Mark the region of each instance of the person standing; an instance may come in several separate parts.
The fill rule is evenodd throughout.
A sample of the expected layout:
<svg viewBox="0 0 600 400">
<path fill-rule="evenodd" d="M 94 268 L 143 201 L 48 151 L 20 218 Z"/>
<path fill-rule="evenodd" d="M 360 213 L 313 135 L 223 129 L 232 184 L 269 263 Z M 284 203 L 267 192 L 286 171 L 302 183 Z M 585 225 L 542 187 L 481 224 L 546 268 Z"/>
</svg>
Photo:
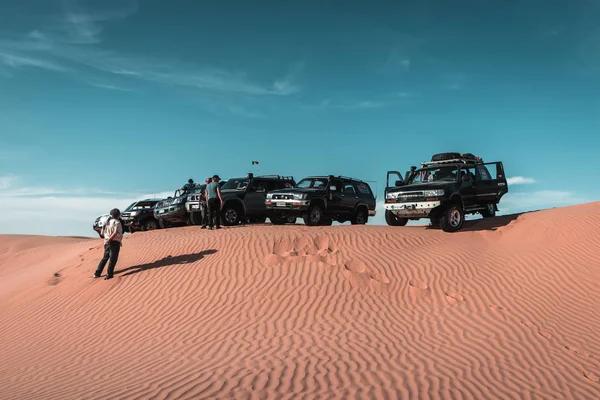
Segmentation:
<svg viewBox="0 0 600 400">
<path fill-rule="evenodd" d="M 218 183 L 220 179 L 218 175 L 214 175 L 211 182 L 206 187 L 206 194 L 208 209 L 208 219 L 209 229 L 212 230 L 215 225 L 216 229 L 220 229 L 220 211 L 223 205 L 222 194 Z"/>
<path fill-rule="evenodd" d="M 113 278 L 114 271 L 122 244 L 123 234 L 123 229 L 120 218 L 120 210 L 115 208 L 110 211 L 110 216 L 103 227 L 101 233 L 104 239 L 104 255 L 97 268 L 93 276 L 95 278 L 100 278 L 103 270 L 107 262 L 110 260 L 105 278 L 105 280 Z"/>
<path fill-rule="evenodd" d="M 209 176 L 205 180 L 205 184 L 206 184 L 204 188 L 201 192 L 199 197 L 200 201 L 201 217 L 201 229 L 206 229 L 209 220 L 208 209 L 206 194 L 206 186 L 212 182 L 212 180 Z"/>
</svg>

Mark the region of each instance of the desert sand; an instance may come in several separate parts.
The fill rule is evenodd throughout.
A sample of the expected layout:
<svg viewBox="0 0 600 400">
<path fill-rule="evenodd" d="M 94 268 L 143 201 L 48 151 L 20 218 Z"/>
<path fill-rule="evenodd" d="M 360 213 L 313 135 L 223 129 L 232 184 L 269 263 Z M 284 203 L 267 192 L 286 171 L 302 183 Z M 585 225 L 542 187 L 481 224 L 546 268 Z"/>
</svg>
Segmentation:
<svg viewBox="0 0 600 400">
<path fill-rule="evenodd" d="M 201 398 L 270 399 L 304 398 L 475 399 L 600 399 L 600 203 L 594 203 L 467 223 L 461 232 L 450 234 L 428 227 L 346 226 L 325 227 L 250 225 L 211 231 L 190 227 L 136 233 L 126 237 L 114 280 L 90 278 L 102 254 L 102 239 L 19 236 L 0 236 L 0 399 L 197 399 Z"/>
</svg>

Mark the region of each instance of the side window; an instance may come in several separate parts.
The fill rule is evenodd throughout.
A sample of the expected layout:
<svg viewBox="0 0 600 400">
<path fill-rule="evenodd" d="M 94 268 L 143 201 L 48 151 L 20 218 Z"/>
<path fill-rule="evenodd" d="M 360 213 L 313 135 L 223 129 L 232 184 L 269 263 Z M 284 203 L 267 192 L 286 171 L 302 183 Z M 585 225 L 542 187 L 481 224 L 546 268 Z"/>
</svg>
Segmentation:
<svg viewBox="0 0 600 400">
<path fill-rule="evenodd" d="M 341 181 L 337 180 L 333 180 L 330 182 L 330 186 L 335 186 L 336 188 L 336 192 L 341 192 L 343 190 L 342 183 Z"/>
<path fill-rule="evenodd" d="M 461 170 L 461 179 L 463 182 L 468 180 L 475 181 L 476 179 L 476 172 L 475 168 L 471 167 L 462 167 Z"/>
<path fill-rule="evenodd" d="M 343 193 L 349 195 L 356 195 L 355 190 L 352 184 L 345 184 L 344 187 Z"/>
<path fill-rule="evenodd" d="M 497 170 L 495 163 L 494 165 L 490 165 L 491 169 L 492 170 L 488 169 L 486 165 L 478 165 L 476 168 L 476 181 L 485 181 L 498 179 L 497 178 L 496 174 Z"/>
<path fill-rule="evenodd" d="M 266 181 L 254 180 L 251 187 L 252 191 L 259 193 L 267 192 L 266 191 Z"/>
</svg>

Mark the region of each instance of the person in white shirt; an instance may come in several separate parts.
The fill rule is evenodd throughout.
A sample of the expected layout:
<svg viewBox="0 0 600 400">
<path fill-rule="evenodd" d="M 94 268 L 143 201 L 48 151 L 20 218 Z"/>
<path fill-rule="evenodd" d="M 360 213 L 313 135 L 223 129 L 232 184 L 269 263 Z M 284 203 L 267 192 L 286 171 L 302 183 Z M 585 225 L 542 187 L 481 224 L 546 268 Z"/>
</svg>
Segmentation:
<svg viewBox="0 0 600 400">
<path fill-rule="evenodd" d="M 104 239 L 104 255 L 97 268 L 93 276 L 95 278 L 101 277 L 102 272 L 107 262 L 110 260 L 105 278 L 105 280 L 113 278 L 114 271 L 122 244 L 123 234 L 123 228 L 120 219 L 120 212 L 117 208 L 110 210 L 110 216 L 101 230 L 101 234 Z"/>
</svg>

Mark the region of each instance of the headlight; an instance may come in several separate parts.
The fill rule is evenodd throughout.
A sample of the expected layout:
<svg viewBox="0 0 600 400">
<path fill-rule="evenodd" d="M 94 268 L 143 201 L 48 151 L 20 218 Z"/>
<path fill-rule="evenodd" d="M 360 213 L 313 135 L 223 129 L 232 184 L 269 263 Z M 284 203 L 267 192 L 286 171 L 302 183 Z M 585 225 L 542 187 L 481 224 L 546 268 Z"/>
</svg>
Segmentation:
<svg viewBox="0 0 600 400">
<path fill-rule="evenodd" d="M 386 193 L 386 199 L 394 199 L 398 197 L 398 193 L 397 192 L 393 192 L 391 193 Z"/>
<path fill-rule="evenodd" d="M 141 212 L 137 211 L 134 211 L 130 213 L 131 218 L 132 217 L 137 215 Z"/>
<path fill-rule="evenodd" d="M 184 198 L 180 197 L 180 198 L 175 199 L 172 204 L 179 204 L 183 202 Z"/>
<path fill-rule="evenodd" d="M 274 194 L 268 193 L 266 197 L 268 199 L 272 199 L 273 195 Z"/>
<path fill-rule="evenodd" d="M 425 190 L 424 192 L 424 196 L 426 197 L 439 196 L 443 196 L 445 192 L 444 191 L 443 189 L 438 189 L 440 190 Z"/>
<path fill-rule="evenodd" d="M 293 198 L 296 200 L 302 200 L 306 198 L 307 196 L 307 194 L 293 194 Z"/>
</svg>

